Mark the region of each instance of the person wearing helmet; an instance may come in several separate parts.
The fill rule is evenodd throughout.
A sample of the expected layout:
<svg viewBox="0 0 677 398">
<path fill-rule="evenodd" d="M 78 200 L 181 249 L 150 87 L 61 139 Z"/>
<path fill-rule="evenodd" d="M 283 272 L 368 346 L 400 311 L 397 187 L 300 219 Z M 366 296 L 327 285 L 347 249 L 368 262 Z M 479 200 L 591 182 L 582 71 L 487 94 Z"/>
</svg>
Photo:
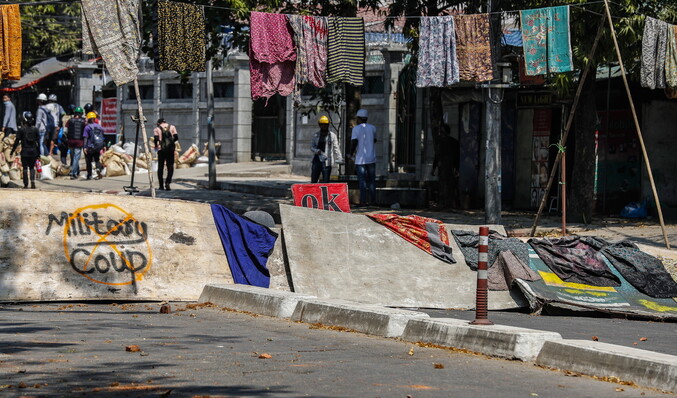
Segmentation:
<svg viewBox="0 0 677 398">
<path fill-rule="evenodd" d="M 169 191 L 174 169 L 175 146 L 175 142 L 178 141 L 178 134 L 174 125 L 170 125 L 162 117 L 157 121 L 157 126 L 154 130 L 154 143 L 158 156 L 158 171 L 159 189 Z M 167 178 L 163 182 L 163 178 L 165 163 L 167 168 Z"/>
<path fill-rule="evenodd" d="M 101 150 L 105 148 L 105 141 L 102 126 L 96 121 L 97 117 L 96 113 L 90 112 L 86 114 L 87 124 L 84 129 L 83 138 L 84 136 L 84 149 L 86 162 L 87 180 L 91 180 L 93 178 L 92 169 L 92 162 L 95 163 L 97 170 L 96 180 L 102 178 L 102 167 L 100 161 Z"/>
<path fill-rule="evenodd" d="M 39 131 L 34 125 L 34 119 L 31 111 L 24 111 L 20 119 L 22 125 L 18 130 L 16 139 L 10 153 L 13 156 L 18 146 L 21 145 L 21 163 L 23 167 L 23 181 L 25 190 L 29 185 L 29 178 L 28 174 L 30 169 L 30 185 L 31 189 L 35 189 L 35 165 L 39 155 Z"/>
<path fill-rule="evenodd" d="M 49 151 L 50 154 L 53 153 L 58 137 L 59 131 L 63 126 L 62 122 L 62 118 L 65 113 L 64 109 L 57 102 L 57 96 L 54 94 L 50 94 L 48 97 L 48 102 L 45 106 L 49 111 L 54 121 L 55 126 L 53 132 L 48 132 L 49 136 L 48 139 L 50 140 Z"/>
<path fill-rule="evenodd" d="M 83 113 L 83 109 L 80 107 L 76 107 L 74 111 L 73 117 L 69 119 L 67 126 L 67 137 L 68 147 L 71 153 L 71 170 L 69 174 L 72 179 L 77 179 L 80 173 L 79 164 L 80 159 L 84 145 L 84 135 L 85 121 L 82 117 Z"/>
<path fill-rule="evenodd" d="M 319 129 L 313 136 L 311 142 L 311 150 L 314 154 L 311 163 L 311 183 L 317 183 L 321 174 L 323 182 L 328 184 L 330 177 L 333 164 L 342 164 L 343 160 L 340 149 L 338 139 L 335 133 L 329 130 L 330 119 L 326 116 L 321 116 L 318 121 Z"/>
<path fill-rule="evenodd" d="M 49 149 L 48 142 L 51 137 L 52 133 L 47 131 L 49 129 L 51 130 L 54 123 L 50 123 L 50 118 L 53 122 L 52 116 L 48 116 L 49 111 L 46 106 L 48 99 L 45 93 L 40 93 L 37 98 L 38 108 L 36 115 L 36 126 L 39 132 L 39 136 L 40 154 L 45 156 L 49 154 Z"/>
</svg>

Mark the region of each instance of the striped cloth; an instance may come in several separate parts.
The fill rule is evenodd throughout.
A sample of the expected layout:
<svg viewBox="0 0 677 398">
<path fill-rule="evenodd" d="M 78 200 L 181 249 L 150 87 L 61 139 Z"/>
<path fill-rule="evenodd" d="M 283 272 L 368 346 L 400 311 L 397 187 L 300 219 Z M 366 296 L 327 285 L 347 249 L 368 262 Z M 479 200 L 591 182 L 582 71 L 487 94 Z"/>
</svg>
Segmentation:
<svg viewBox="0 0 677 398">
<path fill-rule="evenodd" d="M 360 17 L 328 17 L 328 24 L 329 30 L 328 34 L 327 57 L 327 83 L 345 82 L 357 86 L 362 86 L 364 81 L 365 55 L 365 37 L 364 20 Z"/>
</svg>

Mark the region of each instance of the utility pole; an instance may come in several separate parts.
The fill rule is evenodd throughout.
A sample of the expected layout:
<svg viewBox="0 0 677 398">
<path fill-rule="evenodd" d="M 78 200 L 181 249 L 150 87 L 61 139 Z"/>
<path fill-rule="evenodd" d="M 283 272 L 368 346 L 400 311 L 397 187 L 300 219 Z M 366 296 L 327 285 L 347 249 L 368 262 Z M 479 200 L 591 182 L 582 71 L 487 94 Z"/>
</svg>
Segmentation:
<svg viewBox="0 0 677 398">
<path fill-rule="evenodd" d="M 213 124 L 214 116 L 214 95 L 212 69 L 212 63 L 211 59 L 207 62 L 206 75 L 206 90 L 208 114 L 208 121 L 207 125 L 208 129 L 208 147 L 209 169 L 209 189 L 213 190 L 217 189 L 216 174 L 215 140 L 215 132 Z"/>
<path fill-rule="evenodd" d="M 501 104 L 503 97 L 503 88 L 506 86 L 502 84 L 493 84 L 490 82 L 481 86 L 485 91 L 485 113 L 486 129 L 485 160 L 485 222 L 488 224 L 501 224 L 501 115 Z M 491 16 L 492 6 L 492 0 L 487 0 L 487 11 Z"/>
</svg>

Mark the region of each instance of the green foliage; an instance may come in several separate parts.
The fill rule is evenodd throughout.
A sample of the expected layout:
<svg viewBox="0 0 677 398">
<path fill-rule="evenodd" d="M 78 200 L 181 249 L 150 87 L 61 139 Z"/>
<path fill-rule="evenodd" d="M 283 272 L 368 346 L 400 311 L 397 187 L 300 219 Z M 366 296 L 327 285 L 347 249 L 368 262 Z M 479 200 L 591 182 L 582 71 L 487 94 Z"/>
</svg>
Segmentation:
<svg viewBox="0 0 677 398">
<path fill-rule="evenodd" d="M 68 2 L 70 3 L 21 6 L 20 10 L 21 14 L 23 43 L 23 55 L 22 70 L 26 70 L 45 59 L 56 56 L 73 56 L 81 46 L 81 14 L 79 2 Z"/>
</svg>

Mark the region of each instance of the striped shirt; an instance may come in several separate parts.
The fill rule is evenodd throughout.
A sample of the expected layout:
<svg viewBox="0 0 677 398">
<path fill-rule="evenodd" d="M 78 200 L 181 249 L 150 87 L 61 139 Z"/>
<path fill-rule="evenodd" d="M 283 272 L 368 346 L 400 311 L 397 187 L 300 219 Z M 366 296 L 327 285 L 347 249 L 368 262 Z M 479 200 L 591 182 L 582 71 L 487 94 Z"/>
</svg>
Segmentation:
<svg viewBox="0 0 677 398">
<path fill-rule="evenodd" d="M 328 17 L 329 26 L 327 52 L 327 83 L 345 82 L 357 86 L 362 86 L 364 81 L 365 55 L 365 31 L 363 18 L 357 17 Z"/>
</svg>

